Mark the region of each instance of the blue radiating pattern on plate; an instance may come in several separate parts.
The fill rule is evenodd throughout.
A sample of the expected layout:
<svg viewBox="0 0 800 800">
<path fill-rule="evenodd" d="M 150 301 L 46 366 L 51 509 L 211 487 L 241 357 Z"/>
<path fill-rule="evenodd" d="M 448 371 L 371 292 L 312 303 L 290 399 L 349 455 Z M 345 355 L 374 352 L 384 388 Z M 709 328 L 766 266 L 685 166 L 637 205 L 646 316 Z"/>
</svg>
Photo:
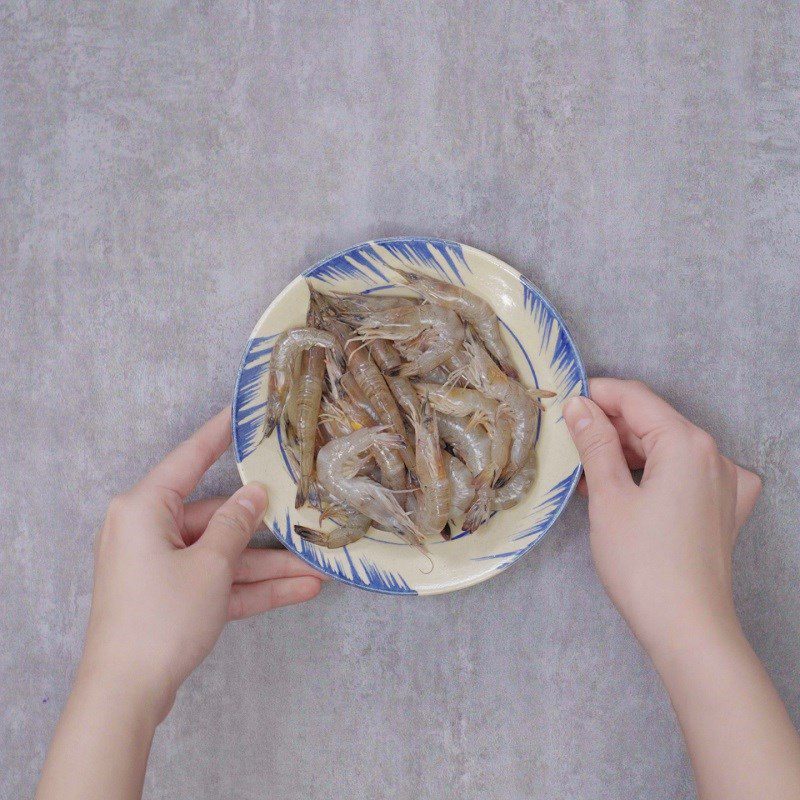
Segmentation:
<svg viewBox="0 0 800 800">
<path fill-rule="evenodd" d="M 374 262 L 384 262 L 372 245 L 367 244 L 336 254 L 305 271 L 303 275 L 329 283 L 334 283 L 342 279 L 351 278 L 363 278 L 375 284 L 376 277 L 385 283 L 389 281 L 387 277 Z"/>
<path fill-rule="evenodd" d="M 268 367 L 272 348 L 271 342 L 278 334 L 274 334 L 264 337 L 256 337 L 250 340 L 239 375 L 233 417 L 233 439 L 238 461 L 242 461 L 248 455 L 256 449 L 265 413 L 265 403 L 249 404 L 257 398 L 262 378 Z"/>
<path fill-rule="evenodd" d="M 464 258 L 461 246 L 455 243 L 438 240 L 408 238 L 410 239 L 383 240 L 376 243 L 412 268 L 426 267 L 435 271 L 445 280 L 452 282 L 453 275 L 464 286 L 464 281 L 461 276 L 460 269 L 471 271 Z M 439 254 L 446 264 L 441 264 L 434 254 Z"/>
<path fill-rule="evenodd" d="M 275 536 L 304 560 L 321 571 L 351 585 L 377 592 L 396 594 L 417 595 L 416 591 L 410 587 L 402 577 L 390 571 L 381 569 L 367 558 L 359 557 L 357 564 L 346 547 L 332 551 L 317 546 L 294 534 L 289 510 L 287 508 L 283 521 L 276 517 L 269 527 Z M 339 563 L 333 555 L 334 552 L 345 554 L 346 564 Z"/>
<path fill-rule="evenodd" d="M 536 517 L 543 514 L 535 523 L 510 537 L 510 541 L 521 541 L 528 540 L 524 546 L 514 550 L 473 558 L 474 561 L 502 560 L 504 567 L 516 560 L 541 539 L 555 520 L 561 508 L 571 492 L 581 473 L 580 465 L 573 471 L 549 490 L 542 501 L 536 506 L 529 516 Z"/>
</svg>

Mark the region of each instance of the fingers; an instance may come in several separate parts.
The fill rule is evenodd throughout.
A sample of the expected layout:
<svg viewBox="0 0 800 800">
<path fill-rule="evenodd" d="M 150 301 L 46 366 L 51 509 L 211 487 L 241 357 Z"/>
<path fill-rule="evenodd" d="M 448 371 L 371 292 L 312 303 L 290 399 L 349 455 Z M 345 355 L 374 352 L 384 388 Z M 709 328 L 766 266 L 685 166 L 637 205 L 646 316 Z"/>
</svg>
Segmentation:
<svg viewBox="0 0 800 800">
<path fill-rule="evenodd" d="M 321 580 L 313 577 L 288 577 L 252 583 L 235 584 L 231 590 L 228 612 L 228 620 L 243 619 L 278 607 L 300 603 L 311 599 L 318 594 L 322 586 Z"/>
<path fill-rule="evenodd" d="M 590 390 L 592 398 L 605 414 L 611 417 L 621 417 L 625 422 L 627 427 L 642 443 L 643 454 L 646 456 L 650 451 L 658 434 L 675 427 L 689 424 L 687 420 L 683 417 L 665 401 L 654 393 L 645 385 L 638 381 L 626 381 L 607 378 L 595 378 L 590 381 Z"/>
<path fill-rule="evenodd" d="M 268 503 L 266 487 L 258 483 L 250 483 L 240 489 L 230 498 L 218 508 L 211 518 L 204 532 L 193 547 L 205 548 L 215 551 L 229 562 L 232 569 L 261 522 Z"/>
<path fill-rule="evenodd" d="M 735 464 L 737 487 L 737 494 L 735 514 L 735 523 L 737 531 L 745 523 L 751 514 L 762 489 L 762 482 L 759 476 Z"/>
<path fill-rule="evenodd" d="M 624 418 L 611 416 L 609 419 L 617 431 L 626 460 L 630 469 L 643 469 L 646 457 L 641 439 L 634 434 L 627 422 Z"/>
<path fill-rule="evenodd" d="M 610 490 L 634 486 L 622 449 L 619 437 L 614 427 L 599 407 L 586 397 L 573 397 L 565 405 L 563 411 L 564 418 L 582 461 L 588 489 L 591 495 L 602 494 Z"/>
<path fill-rule="evenodd" d="M 228 407 L 209 420 L 190 437 L 169 454 L 143 479 L 142 484 L 162 487 L 178 493 L 183 498 L 190 494 L 205 473 L 227 448 L 231 440 L 230 407 Z"/>
<path fill-rule="evenodd" d="M 192 544 L 202 535 L 215 512 L 229 499 L 223 496 L 216 496 L 185 504 L 184 509 L 182 535 L 184 542 L 188 545 Z"/>
<path fill-rule="evenodd" d="M 234 573 L 233 583 L 253 583 L 272 579 L 310 576 L 322 580 L 327 580 L 327 576 L 323 575 L 301 559 L 286 550 L 270 549 L 263 548 L 259 549 L 249 548 L 244 550 L 237 562 Z"/>
</svg>

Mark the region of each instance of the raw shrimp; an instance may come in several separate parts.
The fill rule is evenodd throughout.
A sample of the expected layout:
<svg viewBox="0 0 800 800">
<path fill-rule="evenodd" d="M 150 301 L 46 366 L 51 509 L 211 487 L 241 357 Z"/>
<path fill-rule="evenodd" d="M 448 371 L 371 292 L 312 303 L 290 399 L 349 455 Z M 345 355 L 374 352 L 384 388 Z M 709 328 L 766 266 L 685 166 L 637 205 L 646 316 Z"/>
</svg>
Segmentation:
<svg viewBox="0 0 800 800">
<path fill-rule="evenodd" d="M 450 379 L 451 372 L 448 370 L 447 365 L 453 359 L 449 359 L 444 365 L 438 367 L 426 375 L 420 376 L 424 382 L 440 385 L 446 384 Z"/>
<path fill-rule="evenodd" d="M 478 390 L 451 386 L 440 386 L 428 383 L 416 383 L 415 389 L 421 397 L 428 397 L 430 401 L 437 411 L 457 417 L 470 417 L 468 428 L 479 424 L 489 433 L 491 444 L 491 460 L 496 476 L 500 475 L 508 460 L 511 446 L 512 424 L 507 409 L 495 400 L 488 397 Z"/>
<path fill-rule="evenodd" d="M 449 359 L 458 349 L 464 340 L 465 332 L 464 325 L 455 312 L 444 307 L 428 304 L 415 306 L 401 306 L 368 312 L 361 317 L 358 333 L 363 340 L 387 339 L 404 344 L 405 355 L 410 362 L 401 366 L 397 374 L 407 377 L 428 373 Z"/>
<path fill-rule="evenodd" d="M 314 544 L 332 549 L 343 547 L 356 541 L 364 536 L 370 527 L 371 521 L 367 516 L 357 512 L 346 518 L 344 523 L 328 531 L 306 527 L 298 524 L 294 524 L 294 531 L 302 538 Z"/>
<path fill-rule="evenodd" d="M 401 452 L 401 457 L 408 468 L 413 470 L 414 466 L 413 444 L 404 424 L 403 417 L 391 392 L 383 376 L 364 346 L 353 340 L 349 340 L 345 347 L 349 371 L 352 372 L 359 386 L 369 399 L 382 423 L 386 425 L 396 434 L 402 437 L 407 446 Z"/>
<path fill-rule="evenodd" d="M 317 472 L 320 483 L 329 494 L 390 530 L 422 553 L 427 553 L 421 531 L 401 507 L 392 492 L 369 478 L 356 476 L 366 456 L 376 444 L 388 447 L 402 447 L 403 439 L 388 431 L 386 426 L 360 429 L 328 443 L 320 450 L 317 460 Z"/>
<path fill-rule="evenodd" d="M 475 496 L 464 520 L 464 530 L 473 531 L 488 519 L 493 492 L 492 487 L 494 472 L 491 462 L 491 442 L 485 431 L 476 427 L 471 428 L 461 419 L 441 414 L 438 421 L 441 438 L 453 448 L 458 456 L 466 465 L 473 477 L 472 485 L 475 491 Z"/>
<path fill-rule="evenodd" d="M 535 450 L 532 449 L 526 462 L 506 484 L 496 490 L 492 503 L 492 510 L 502 510 L 510 508 L 518 503 L 530 488 L 536 475 L 536 461 Z"/>
<path fill-rule="evenodd" d="M 376 444 L 372 449 L 375 460 L 380 470 L 380 483 L 389 489 L 399 492 L 408 489 L 407 475 L 404 462 L 395 449 Z M 358 428 L 374 426 L 377 422 L 377 417 L 364 396 L 359 398 L 360 402 L 341 400 L 340 405 L 343 414 Z M 401 506 L 405 507 L 403 495 L 399 495 L 398 500 Z"/>
<path fill-rule="evenodd" d="M 421 406 L 418 395 L 414 389 L 414 386 L 408 378 L 396 376 L 386 376 L 386 382 L 400 409 L 410 419 L 421 412 Z"/>
<path fill-rule="evenodd" d="M 436 411 L 428 402 L 423 402 L 421 414 L 413 416 L 412 421 L 415 430 L 416 472 L 420 490 L 415 496 L 416 506 L 413 518 L 420 531 L 427 535 L 440 534 L 446 526 L 450 511 L 451 501 L 451 492 L 449 479 L 440 445 Z"/>
<path fill-rule="evenodd" d="M 351 403 L 364 412 L 372 421 L 366 424 L 369 425 L 379 424 L 380 420 L 374 408 L 359 385 L 352 372 L 348 370 L 342 375 L 341 386 Z M 364 423 L 361 423 L 362 428 Z"/>
<path fill-rule="evenodd" d="M 350 295 L 334 294 L 325 296 L 328 305 L 338 314 L 358 317 L 370 311 L 377 311 L 400 306 L 408 306 L 419 305 L 421 301 L 416 298 L 411 298 L 399 295 L 386 295 L 370 294 Z"/>
<path fill-rule="evenodd" d="M 267 394 L 265 416 L 261 439 L 268 437 L 272 432 L 280 417 L 293 376 L 293 369 L 300 353 L 313 347 L 322 347 L 328 349 L 342 368 L 344 364 L 342 351 L 335 338 L 329 332 L 314 328 L 292 328 L 278 336 L 274 343 L 267 375 Z"/>
<path fill-rule="evenodd" d="M 314 479 L 314 459 L 316 448 L 316 438 L 325 369 L 325 353 L 322 348 L 314 347 L 302 354 L 299 383 L 297 390 L 297 422 L 296 429 L 300 451 L 300 472 L 294 507 L 299 508 L 308 501 L 313 506 L 319 505 Z"/>
<path fill-rule="evenodd" d="M 402 366 L 403 361 L 400 355 L 390 342 L 384 339 L 377 339 L 369 343 L 369 350 L 372 357 L 378 367 L 385 376 L 390 375 L 395 375 Z"/>
<path fill-rule="evenodd" d="M 533 446 L 536 434 L 538 419 L 538 409 L 532 397 L 520 383 L 510 378 L 498 368 L 491 357 L 478 342 L 472 340 L 465 343 L 471 358 L 468 374 L 469 381 L 478 387 L 481 391 L 505 405 L 513 422 L 513 433 L 508 461 L 500 476 L 501 482 L 511 478 L 524 464 Z"/>
<path fill-rule="evenodd" d="M 407 283 L 427 300 L 453 310 L 465 321 L 471 325 L 493 357 L 508 376 L 517 379 L 518 375 L 511 358 L 510 353 L 501 332 L 498 318 L 491 306 L 485 301 L 462 287 L 427 276 L 394 268 L 406 279 Z"/>
<path fill-rule="evenodd" d="M 462 519 L 471 505 L 475 495 L 475 490 L 472 483 L 472 474 L 465 464 L 457 457 L 445 452 L 444 457 L 451 488 L 451 498 L 450 509 L 448 517 L 451 522 Z"/>
</svg>

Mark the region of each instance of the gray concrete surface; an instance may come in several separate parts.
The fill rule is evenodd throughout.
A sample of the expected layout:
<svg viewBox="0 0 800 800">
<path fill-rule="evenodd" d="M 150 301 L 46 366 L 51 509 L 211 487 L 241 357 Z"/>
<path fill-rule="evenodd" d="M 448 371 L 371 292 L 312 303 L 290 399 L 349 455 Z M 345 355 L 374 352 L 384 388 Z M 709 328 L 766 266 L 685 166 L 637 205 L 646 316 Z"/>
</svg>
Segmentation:
<svg viewBox="0 0 800 800">
<path fill-rule="evenodd" d="M 795 2 L 320 3 L 306 2 L 40 2 L 0 3 L 0 518 L 2 525 L 0 652 L 0 797 L 29 797 L 81 648 L 91 589 L 91 542 L 108 500 L 229 399 L 244 340 L 264 306 L 298 270 L 331 251 L 379 235 L 418 233 L 453 238 L 493 252 L 531 275 L 566 315 L 591 373 L 641 377 L 717 436 L 726 452 L 763 474 L 766 489 L 736 555 L 736 594 L 744 624 L 796 721 L 800 721 L 800 545 L 798 328 L 800 217 L 800 20 Z M 314 603 L 229 627 L 212 656 L 189 681 L 154 742 L 146 798 L 570 798 L 689 798 L 695 796 L 677 727 L 656 676 L 600 588 L 590 565 L 585 504 L 575 499 L 544 544 L 498 579 L 456 595 L 418 600 L 394 599 L 330 585 Z M 210 473 L 202 492 L 230 491 L 238 482 L 230 454 Z"/>
</svg>

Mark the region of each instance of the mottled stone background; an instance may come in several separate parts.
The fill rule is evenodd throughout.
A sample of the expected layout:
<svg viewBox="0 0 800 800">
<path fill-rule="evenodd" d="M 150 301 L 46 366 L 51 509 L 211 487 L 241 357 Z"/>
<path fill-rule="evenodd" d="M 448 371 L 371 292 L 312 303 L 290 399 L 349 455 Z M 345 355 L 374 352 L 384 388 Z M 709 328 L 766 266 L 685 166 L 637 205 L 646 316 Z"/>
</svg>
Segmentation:
<svg viewBox="0 0 800 800">
<path fill-rule="evenodd" d="M 0 2 L 0 516 L 3 538 L 0 565 L 0 796 L 30 796 L 81 648 L 91 588 L 91 542 L 108 500 L 229 399 L 243 344 L 263 308 L 297 271 L 330 252 L 372 237 L 414 233 L 448 237 L 488 250 L 529 274 L 566 316 L 591 373 L 641 377 L 717 436 L 725 452 L 762 474 L 766 490 L 736 552 L 736 597 L 745 626 L 796 721 L 800 721 L 800 441 L 798 351 L 800 208 L 800 13 L 795 2 L 282 2 Z M 394 599 L 331 584 L 313 603 L 228 627 L 211 658 L 191 677 L 154 742 L 146 798 L 458 798 L 681 799 L 694 794 L 676 722 L 655 674 L 598 586 L 589 558 L 585 504 L 575 498 L 546 541 L 515 567 L 483 586 L 433 599 Z M 230 453 L 208 476 L 203 492 L 231 491 L 238 481 Z"/>
</svg>

